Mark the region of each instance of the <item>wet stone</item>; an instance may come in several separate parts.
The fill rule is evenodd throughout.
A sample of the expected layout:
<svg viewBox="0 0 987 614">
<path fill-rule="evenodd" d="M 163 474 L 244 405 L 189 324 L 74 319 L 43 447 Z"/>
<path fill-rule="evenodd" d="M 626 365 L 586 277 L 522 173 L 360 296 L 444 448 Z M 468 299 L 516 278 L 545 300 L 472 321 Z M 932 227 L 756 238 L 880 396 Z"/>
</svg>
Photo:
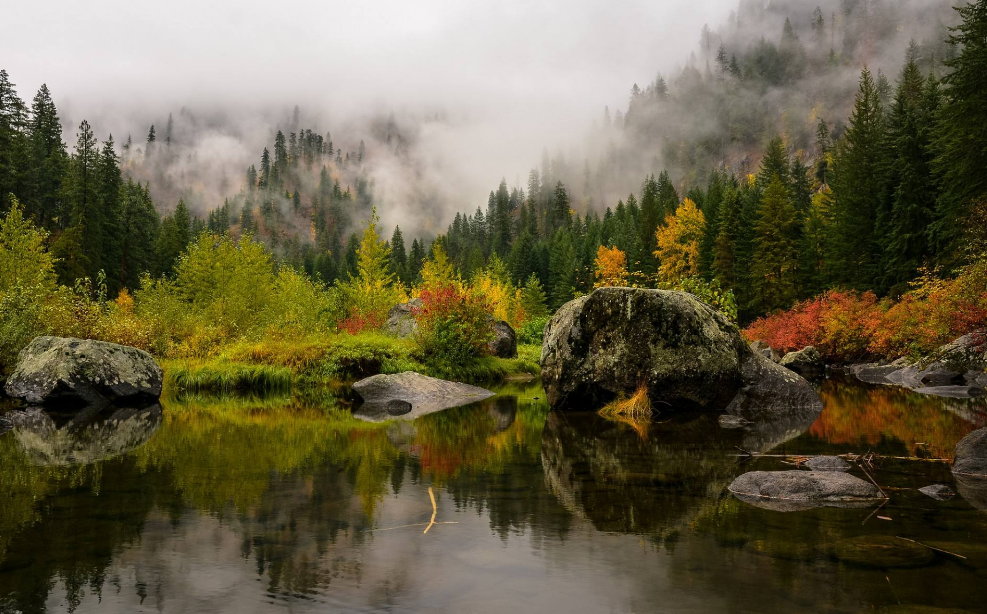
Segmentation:
<svg viewBox="0 0 987 614">
<path fill-rule="evenodd" d="M 918 567 L 929 565 L 935 561 L 935 555 L 932 550 L 914 542 L 888 535 L 869 535 L 860 537 L 844 539 L 836 543 L 833 556 L 842 562 L 857 566 L 884 569 Z"/>
<path fill-rule="evenodd" d="M 919 492 L 937 500 L 947 500 L 952 498 L 956 495 L 951 488 L 943 484 L 935 484 L 927 486 L 918 489 Z"/>
<path fill-rule="evenodd" d="M 726 414 L 719 416 L 718 421 L 719 426 L 726 429 L 740 429 L 749 426 L 752 422 L 740 416 Z"/>
<path fill-rule="evenodd" d="M 803 464 L 813 471 L 835 471 L 842 472 L 849 471 L 851 465 L 841 457 L 837 456 L 817 456 L 811 458 Z"/>
</svg>

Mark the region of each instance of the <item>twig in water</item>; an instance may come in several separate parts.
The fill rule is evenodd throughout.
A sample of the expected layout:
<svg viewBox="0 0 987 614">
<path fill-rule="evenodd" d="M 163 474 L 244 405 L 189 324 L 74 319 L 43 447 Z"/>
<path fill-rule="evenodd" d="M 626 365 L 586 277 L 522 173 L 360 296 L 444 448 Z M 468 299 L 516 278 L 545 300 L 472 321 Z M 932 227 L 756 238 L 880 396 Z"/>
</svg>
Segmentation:
<svg viewBox="0 0 987 614">
<path fill-rule="evenodd" d="M 422 533 L 426 535 L 430 528 L 435 524 L 435 520 L 437 512 L 437 508 L 432 486 L 428 487 L 428 493 L 431 501 L 432 507 L 432 513 L 430 521 L 428 525 Z"/>
<path fill-rule="evenodd" d="M 900 536 L 894 536 L 898 539 L 901 539 L 927 548 L 931 550 L 939 552 L 953 556 L 966 560 L 968 557 L 942 549 L 930 546 L 912 539 L 907 538 Z"/>
<path fill-rule="evenodd" d="M 889 499 L 885 499 L 884 501 L 867 516 L 861 524 L 862 526 L 888 503 Z"/>
<path fill-rule="evenodd" d="M 889 578 L 890 577 L 886 575 L 886 579 L 888 583 L 891 590 L 892 594 L 896 600 L 899 605 L 901 604 L 900 600 L 897 595 Z"/>
<path fill-rule="evenodd" d="M 865 474 L 868 478 L 875 486 L 879 491 L 886 500 L 888 497 L 886 493 L 871 476 L 864 466 L 858 463 L 858 466 Z"/>
</svg>

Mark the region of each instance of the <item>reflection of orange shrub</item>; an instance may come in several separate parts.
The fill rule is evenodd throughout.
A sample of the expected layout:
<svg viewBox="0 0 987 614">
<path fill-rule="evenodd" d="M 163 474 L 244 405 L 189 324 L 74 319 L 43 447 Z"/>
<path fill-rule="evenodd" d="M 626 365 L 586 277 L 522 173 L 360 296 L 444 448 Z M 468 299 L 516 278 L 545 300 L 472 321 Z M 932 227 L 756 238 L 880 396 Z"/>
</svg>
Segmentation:
<svg viewBox="0 0 987 614">
<path fill-rule="evenodd" d="M 987 263 L 980 263 L 964 268 L 956 278 L 939 279 L 927 271 L 898 302 L 878 301 L 872 292 L 861 293 L 832 290 L 812 299 L 796 304 L 792 309 L 758 319 L 743 331 L 748 340 L 763 340 L 782 353 L 814 344 L 829 361 L 844 361 L 860 359 L 867 355 L 891 359 L 907 355 L 930 354 L 942 345 L 964 334 L 987 326 Z"/>
<path fill-rule="evenodd" d="M 848 444 L 896 455 L 902 452 L 902 447 L 911 455 L 939 458 L 951 458 L 956 442 L 980 425 L 967 422 L 947 409 L 947 404 L 955 404 L 960 408 L 967 403 L 962 401 L 917 395 L 902 389 L 890 387 L 870 388 L 827 381 L 820 393 L 826 409 L 809 430 L 810 435 L 834 444 Z M 867 450 L 852 450 L 861 453 Z"/>
</svg>

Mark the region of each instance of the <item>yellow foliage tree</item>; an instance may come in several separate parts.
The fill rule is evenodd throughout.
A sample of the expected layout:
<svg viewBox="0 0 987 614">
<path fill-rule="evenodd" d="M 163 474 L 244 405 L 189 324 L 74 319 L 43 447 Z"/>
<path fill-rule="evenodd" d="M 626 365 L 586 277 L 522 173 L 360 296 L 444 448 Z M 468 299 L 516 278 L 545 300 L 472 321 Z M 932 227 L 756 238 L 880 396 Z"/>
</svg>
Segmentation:
<svg viewBox="0 0 987 614">
<path fill-rule="evenodd" d="M 660 281 L 674 283 L 698 273 L 699 263 L 699 246 L 705 230 L 706 221 L 703 214 L 691 199 L 686 198 L 678 207 L 673 215 L 668 216 L 665 226 L 656 231 L 657 248 L 654 254 L 659 261 L 658 274 Z"/>
<path fill-rule="evenodd" d="M 379 219 L 374 206 L 357 251 L 357 275 L 340 285 L 350 303 L 351 316 L 364 320 L 371 327 L 382 324 L 388 310 L 403 299 L 403 289 L 395 283 L 395 277 L 389 268 L 390 249 L 377 230 Z"/>
<path fill-rule="evenodd" d="M 431 257 L 423 265 L 421 273 L 423 288 L 436 288 L 452 284 L 458 288 L 461 284 L 450 261 L 441 243 L 437 242 L 433 245 Z"/>
<path fill-rule="evenodd" d="M 608 248 L 602 245 L 598 249 L 595 261 L 594 288 L 613 286 L 628 286 L 627 260 L 625 252 L 616 247 Z"/>
</svg>

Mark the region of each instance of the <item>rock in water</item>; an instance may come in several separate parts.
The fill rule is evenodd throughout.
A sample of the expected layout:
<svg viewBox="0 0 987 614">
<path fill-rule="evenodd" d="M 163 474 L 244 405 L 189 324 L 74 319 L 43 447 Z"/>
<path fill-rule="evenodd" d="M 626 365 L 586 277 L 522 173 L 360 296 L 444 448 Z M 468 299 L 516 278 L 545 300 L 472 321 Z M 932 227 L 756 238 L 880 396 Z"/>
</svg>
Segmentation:
<svg viewBox="0 0 987 614">
<path fill-rule="evenodd" d="M 433 378 L 413 372 L 405 372 L 398 374 L 380 374 L 361 380 L 353 385 L 353 389 L 364 402 L 354 413 L 354 416 L 365 420 L 377 422 L 399 416 L 404 419 L 413 419 L 426 414 L 479 401 L 494 395 L 491 391 L 470 385 Z"/>
<path fill-rule="evenodd" d="M 506 322 L 498 320 L 492 322 L 492 327 L 494 335 L 488 345 L 488 349 L 493 356 L 504 358 L 513 358 L 517 357 L 517 353 L 516 334 L 512 327 Z"/>
<path fill-rule="evenodd" d="M 411 336 L 415 332 L 417 325 L 414 315 L 414 310 L 422 308 L 423 304 L 420 299 L 415 298 L 403 303 L 396 305 L 389 310 L 385 327 L 388 332 L 403 338 Z"/>
<path fill-rule="evenodd" d="M 542 377 L 552 406 L 564 409 L 595 409 L 621 395 L 630 395 L 642 384 L 647 386 L 651 402 L 703 409 L 728 409 L 729 413 L 750 418 L 765 412 L 796 406 L 809 406 L 821 410 L 820 399 L 805 380 L 750 349 L 732 323 L 689 293 L 671 291 L 607 287 L 563 305 L 547 325 L 541 358 Z"/>
<path fill-rule="evenodd" d="M 919 492 L 937 500 L 947 500 L 953 498 L 955 495 L 951 488 L 943 484 L 936 484 L 923 487 L 918 489 Z"/>
<path fill-rule="evenodd" d="M 163 372 L 148 353 L 135 348 L 101 341 L 44 336 L 36 338 L 20 352 L 15 369 L 6 383 L 6 394 L 33 404 L 50 404 L 58 402 L 79 402 L 96 405 L 124 400 L 157 399 L 162 391 Z"/>
<path fill-rule="evenodd" d="M 756 506 L 779 511 L 801 511 L 818 507 L 852 507 L 865 506 L 884 498 L 875 485 L 856 477 L 837 471 L 756 471 L 746 473 L 738 477 L 730 484 L 729 489 L 738 499 Z"/>
<path fill-rule="evenodd" d="M 844 539 L 835 544 L 833 553 L 838 560 L 858 566 L 886 569 L 891 568 L 900 568 L 919 567 L 933 563 L 936 559 L 933 551 L 913 541 L 887 535 L 868 535 L 859 537 Z"/>
<path fill-rule="evenodd" d="M 746 427 L 752 424 L 752 423 L 741 416 L 737 416 L 728 414 L 723 414 L 718 417 L 718 423 L 721 428 L 728 429 L 738 429 Z"/>
<path fill-rule="evenodd" d="M 837 471 L 842 472 L 849 471 L 851 467 L 849 463 L 839 456 L 817 456 L 811 458 L 804 463 L 811 471 Z"/>
<path fill-rule="evenodd" d="M 956 446 L 952 470 L 954 474 L 987 479 L 987 428 L 981 428 L 966 435 Z"/>
<path fill-rule="evenodd" d="M 813 377 L 821 376 L 825 370 L 825 364 L 821 355 L 814 346 L 808 346 L 796 352 L 789 352 L 781 359 L 780 364 L 785 367 L 801 375 Z"/>
</svg>

